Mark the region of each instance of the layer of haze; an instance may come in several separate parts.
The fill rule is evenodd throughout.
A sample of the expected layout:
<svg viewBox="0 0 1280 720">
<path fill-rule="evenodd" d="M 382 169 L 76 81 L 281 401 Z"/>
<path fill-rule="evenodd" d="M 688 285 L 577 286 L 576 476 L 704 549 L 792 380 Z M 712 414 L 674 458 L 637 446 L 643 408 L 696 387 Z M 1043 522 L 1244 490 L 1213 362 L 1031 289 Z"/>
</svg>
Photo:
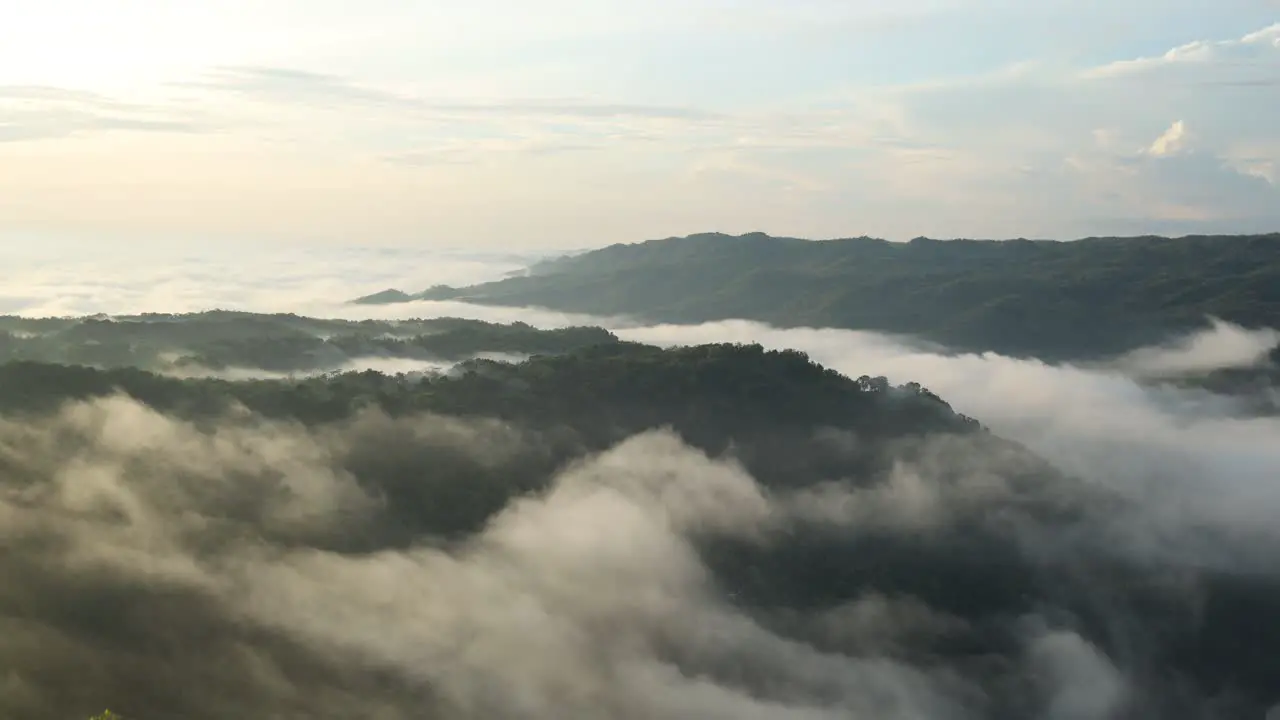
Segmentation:
<svg viewBox="0 0 1280 720">
<path fill-rule="evenodd" d="M 467 284 L 498 279 L 537 260 L 537 255 L 494 252 L 425 250 L 360 246 L 279 247 L 243 240 L 235 243 L 173 244 L 138 243 L 123 247 L 108 245 L 81 247 L 65 240 L 0 245 L 0 261 L 5 269 L 5 283 L 0 289 L 0 314 L 48 317 L 118 314 L 189 312 L 214 309 L 296 313 L 327 318 L 351 315 L 341 304 L 372 287 L 427 287 L 437 284 Z"/>
<path fill-rule="evenodd" d="M 61 236 L 87 247 L 132 245 L 142 239 L 186 247 L 250 237 L 270 242 L 497 247 L 580 247 L 709 230 L 775 232 L 817 237 L 869 234 L 904 240 L 916 235 L 996 237 L 1271 230 L 1278 221 L 1280 11 L 1273 0 L 1043 0 L 1031 3 L 1002 0 L 691 0 L 551 0 L 535 5 L 519 2 L 269 0 L 179 4 L 160 0 L 49 0 L 4 13 L 0 45 L 0 243 L 26 245 Z"/>
<path fill-rule="evenodd" d="M 257 715 L 286 718 L 596 718 L 693 720 L 882 718 L 886 720 L 957 720 L 966 716 L 972 688 L 946 671 L 874 654 L 854 658 L 783 637 L 733 606 L 715 586 L 694 548 L 694 534 L 766 539 L 772 524 L 804 519 L 806 503 L 768 497 L 739 467 L 710 460 L 663 433 L 641 436 L 564 472 L 546 494 L 514 503 L 482 532 L 452 548 L 422 546 L 355 553 L 341 549 L 355 536 L 378 536 L 379 499 L 344 469 L 353 455 L 404 454 L 429 446 L 436 457 L 514 471 L 543 441 L 498 426 L 425 417 L 394 422 L 372 415 L 320 431 L 242 420 L 205 430 L 167 419 L 121 399 L 74 405 L 44 422 L 0 424 L 4 460 L 11 469 L 0 500 L 0 535 L 12 551 L 2 558 L 0 661 L 6 669 L 0 706 L 15 717 L 54 718 L 53 708 L 89 710 L 106 703 L 142 718 L 148 708 L 166 708 L 194 720 Z M 1042 676 L 1028 692 L 1044 719 L 1104 720 L 1125 700 L 1126 680 L 1117 667 L 1077 634 L 1032 620 L 1023 633 L 1025 660 Z M 922 608 L 869 594 L 837 615 L 805 619 L 839 629 L 845 642 L 885 641 L 951 621 Z M 823 523 L 850 522 L 859 515 L 852 506 L 849 517 L 827 510 Z"/>
</svg>

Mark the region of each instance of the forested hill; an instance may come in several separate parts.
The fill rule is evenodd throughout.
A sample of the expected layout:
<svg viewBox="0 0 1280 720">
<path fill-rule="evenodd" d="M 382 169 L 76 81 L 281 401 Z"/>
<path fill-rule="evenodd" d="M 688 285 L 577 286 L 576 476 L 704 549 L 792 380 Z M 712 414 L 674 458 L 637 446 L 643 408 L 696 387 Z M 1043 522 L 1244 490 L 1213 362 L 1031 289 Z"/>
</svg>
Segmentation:
<svg viewBox="0 0 1280 720">
<path fill-rule="evenodd" d="M 754 233 L 741 236 L 704 234 L 616 246 L 535 265 L 529 275 L 460 289 L 437 287 L 415 296 L 382 294 L 361 300 L 367 302 L 457 298 L 479 303 L 542 306 L 566 311 L 631 315 L 663 322 L 697 322 L 733 318 L 758 320 L 785 327 L 824 326 L 909 334 L 964 350 L 987 350 L 1052 359 L 1084 359 L 1116 354 L 1204 326 L 1209 315 L 1247 326 L 1280 326 L 1280 235 L 1090 238 L 1068 242 L 1016 240 L 994 241 L 917 239 L 903 244 L 868 238 L 813 241 Z"/>
<path fill-rule="evenodd" d="M 666 349 L 630 342 L 582 348 L 562 355 L 539 355 L 518 364 L 471 359 L 448 375 L 422 377 L 353 371 L 293 379 L 233 381 L 209 378 L 175 378 L 135 368 L 104 369 L 31 362 L 0 364 L 0 416 L 41 417 L 68 403 L 122 394 L 168 416 L 214 424 L 239 407 L 263 418 L 296 422 L 311 428 L 348 421 L 364 410 L 376 409 L 395 419 L 427 414 L 504 422 L 546 437 L 551 454 L 527 459 L 528 466 L 508 477 L 457 478 L 457 487 L 432 487 L 459 496 L 399 499 L 414 512 L 423 512 L 418 501 L 438 503 L 441 509 L 429 513 L 434 529 L 474 530 L 513 495 L 529 488 L 528 473 L 547 472 L 583 451 L 599 451 L 643 431 L 670 428 L 691 444 L 712 454 L 731 452 L 765 482 L 796 483 L 839 465 L 841 473 L 866 472 L 886 459 L 890 441 L 934 435 L 986 437 L 993 447 L 1010 447 L 916 382 L 893 387 L 884 377 L 852 379 L 812 362 L 803 352 L 766 350 L 760 346 L 723 344 Z M 853 450 L 823 438 L 828 433 L 856 433 L 866 443 Z M 1040 473 L 1052 472 L 1028 453 L 1025 459 Z M 437 464 L 439 459 L 426 454 L 404 462 Z M 411 466 L 396 471 L 417 476 Z"/>
<path fill-rule="evenodd" d="M 528 674 L 465 661 L 469 649 L 529 635 L 526 608 L 583 652 L 568 657 L 603 664 L 599 688 L 627 681 L 639 661 L 614 654 L 620 644 L 663 671 L 790 702 L 835 703 L 870 692 L 868 707 L 890 708 L 919 696 L 962 713 L 865 713 L 869 717 L 958 717 L 1021 720 L 1106 688 L 1124 687 L 1124 706 L 1113 717 L 1187 719 L 1260 717 L 1274 700 L 1280 590 L 1272 571 L 1243 574 L 1132 548 L 1144 509 L 1096 484 L 1066 477 L 1020 446 L 998 438 L 921 387 L 839 375 L 796 352 L 726 344 L 665 350 L 620 341 L 513 364 L 474 359 L 453 375 L 419 378 L 364 372 L 285 380 L 175 379 L 132 368 L 108 370 L 29 362 L 0 364 L 0 503 L 15 552 L 0 554 L 0 609 L 22 621 L 0 636 L 0 663 L 25 670 L 23 693 L 0 693 L 0 717 L 52 720 L 87 716 L 86 708 L 113 707 L 126 718 L 212 720 L 231 717 L 385 718 L 592 717 L 594 694 L 560 693 L 577 675 L 528 681 L 573 712 L 529 715 L 515 696 L 497 694 L 495 713 L 479 715 L 444 691 L 456 665 L 476 674 L 485 693 Z M 439 675 L 412 675 L 346 641 L 348 625 L 406 638 L 411 666 L 446 667 Z M 433 609 L 454 607 L 461 622 L 515 603 L 518 613 L 439 637 Z M 648 429 L 667 427 L 697 450 L 735 460 L 729 470 L 714 467 Z M 720 616 L 666 610 L 685 592 Z M 531 592 L 576 599 L 603 590 L 602 601 L 554 604 Z M 508 540 L 527 554 L 476 560 Z M 480 601 L 465 593 L 467 572 L 484 578 Z M 259 609 L 283 588 L 282 616 Z M 676 580 L 651 567 L 673 562 Z M 150 408 L 112 397 L 119 390 Z"/>
<path fill-rule="evenodd" d="M 847 429 L 878 437 L 945 432 L 967 433 L 980 429 L 977 421 L 954 412 L 948 404 L 916 382 L 894 387 L 884 377 L 851 379 L 815 363 L 799 350 L 767 351 L 760 345 L 719 344 L 665 349 L 637 343 L 616 342 L 575 349 L 560 355 L 538 355 L 518 364 L 476 358 L 459 364 L 453 373 L 435 376 L 389 375 L 373 371 L 334 373 L 303 378 L 232 381 L 209 378 L 175 378 L 136 368 L 103 369 L 34 362 L 11 362 L 0 366 L 0 414 L 49 412 L 63 403 L 122 392 L 156 409 L 189 418 L 211 417 L 227 410 L 233 401 L 267 417 L 291 419 L 310 424 L 342 420 L 363 407 L 376 407 L 394 416 L 422 412 L 493 418 L 539 426 L 566 426 L 596 438 L 599 449 L 642 430 L 671 426 L 708 449 L 723 449 L 731 438 L 782 433 L 792 427 L 808 433 L 822 427 Z"/>
<path fill-rule="evenodd" d="M 190 314 L 146 314 L 137 316 L 38 318 L 0 316 L 0 362 L 19 361 L 77 364 L 108 368 L 131 367 L 178 374 L 238 368 L 273 373 L 341 371 L 360 358 L 392 358 L 453 364 L 486 353 L 503 355 L 554 354 L 588 346 L 616 342 L 618 338 L 600 327 L 535 328 L 525 323 L 498 324 L 459 318 L 436 318 L 387 321 L 322 319 L 281 313 L 265 314 L 217 310 Z"/>
</svg>

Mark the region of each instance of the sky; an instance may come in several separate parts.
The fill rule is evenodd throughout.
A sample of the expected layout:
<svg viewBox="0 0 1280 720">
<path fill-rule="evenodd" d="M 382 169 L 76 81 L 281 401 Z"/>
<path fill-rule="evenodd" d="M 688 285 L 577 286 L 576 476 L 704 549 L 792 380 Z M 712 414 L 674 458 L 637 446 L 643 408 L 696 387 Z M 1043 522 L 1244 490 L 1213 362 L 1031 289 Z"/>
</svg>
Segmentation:
<svg viewBox="0 0 1280 720">
<path fill-rule="evenodd" d="M 1077 237 L 1100 234 L 1262 232 L 1280 229 L 1280 8 L 1278 0 L 898 0 L 648 0 L 437 1 L 239 0 L 186 4 L 160 0 L 0 0 L 0 242 L 13 248 L 68 243 L 107 249 L 147 242 L 181 247 L 229 242 L 443 247 L 517 251 L 587 247 L 704 231 L 765 232 L 806 237 Z"/>
</svg>

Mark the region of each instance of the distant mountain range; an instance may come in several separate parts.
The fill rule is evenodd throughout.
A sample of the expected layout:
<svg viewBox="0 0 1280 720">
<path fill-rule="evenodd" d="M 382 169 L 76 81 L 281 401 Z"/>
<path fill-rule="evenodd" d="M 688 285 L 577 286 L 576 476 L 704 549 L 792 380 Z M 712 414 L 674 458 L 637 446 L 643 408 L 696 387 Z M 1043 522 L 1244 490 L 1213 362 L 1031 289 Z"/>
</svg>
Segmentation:
<svg viewBox="0 0 1280 720">
<path fill-rule="evenodd" d="M 1113 355 L 1203 327 L 1212 316 L 1248 327 L 1280 327 L 1280 235 L 1096 238 L 1069 241 L 916 239 L 902 244 L 867 237 L 816 241 L 754 233 L 738 236 L 709 233 L 611 247 L 536 263 L 526 275 L 462 288 L 439 286 L 414 294 L 391 289 L 354 300 L 365 305 L 448 298 L 482 304 L 544 307 L 563 311 L 630 316 L 653 321 L 686 323 L 731 319 L 757 320 L 782 327 L 833 327 L 907 334 L 965 351 L 991 351 L 1051 360 L 1090 359 Z"/>
</svg>

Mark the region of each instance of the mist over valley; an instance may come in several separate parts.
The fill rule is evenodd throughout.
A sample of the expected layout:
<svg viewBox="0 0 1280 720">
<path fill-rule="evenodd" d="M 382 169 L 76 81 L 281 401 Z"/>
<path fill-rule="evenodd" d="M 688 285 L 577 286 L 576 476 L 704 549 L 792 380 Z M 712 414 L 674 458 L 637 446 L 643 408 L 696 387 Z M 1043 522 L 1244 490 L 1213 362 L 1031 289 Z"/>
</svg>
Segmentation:
<svg viewBox="0 0 1280 720">
<path fill-rule="evenodd" d="M 1275 331 L 1208 317 L 1193 331 L 1075 362 L 953 350 L 931 339 L 839 328 L 784 328 L 738 318 L 680 325 L 452 300 L 348 304 L 403 261 L 361 262 L 367 277 L 323 279 L 326 260 L 295 256 L 291 291 L 266 274 L 241 276 L 243 303 L 218 310 L 224 279 L 144 265 L 114 276 L 101 314 L 50 316 L 50 285 L 8 291 L 30 300 L 0 321 L 0 452 L 4 582 L 0 597 L 3 715 L 30 719 L 85 717 L 107 706 L 126 717 L 635 718 L 1261 718 L 1280 698 L 1273 669 L 1280 645 L 1268 619 L 1279 611 L 1280 414 L 1274 402 Z M 188 312 L 165 312 L 146 278 L 161 268 L 184 290 Z"/>
</svg>

